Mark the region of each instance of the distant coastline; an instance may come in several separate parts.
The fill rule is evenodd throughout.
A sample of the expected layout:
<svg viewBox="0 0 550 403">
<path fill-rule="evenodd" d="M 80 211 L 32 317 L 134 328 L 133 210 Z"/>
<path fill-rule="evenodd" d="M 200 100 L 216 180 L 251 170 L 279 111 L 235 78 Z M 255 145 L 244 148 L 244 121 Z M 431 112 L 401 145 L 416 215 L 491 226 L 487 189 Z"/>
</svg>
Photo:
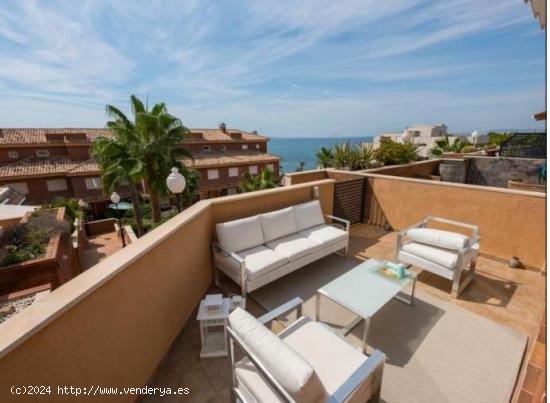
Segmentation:
<svg viewBox="0 0 550 403">
<path fill-rule="evenodd" d="M 271 137 L 268 146 L 268 152 L 275 155 L 282 157 L 281 168 L 285 173 L 290 172 L 294 172 L 301 161 L 305 161 L 305 171 L 317 168 L 315 153 L 322 147 L 329 147 L 336 143 L 347 141 L 351 143 L 373 143 L 373 136 L 359 136 L 357 137 Z"/>
</svg>

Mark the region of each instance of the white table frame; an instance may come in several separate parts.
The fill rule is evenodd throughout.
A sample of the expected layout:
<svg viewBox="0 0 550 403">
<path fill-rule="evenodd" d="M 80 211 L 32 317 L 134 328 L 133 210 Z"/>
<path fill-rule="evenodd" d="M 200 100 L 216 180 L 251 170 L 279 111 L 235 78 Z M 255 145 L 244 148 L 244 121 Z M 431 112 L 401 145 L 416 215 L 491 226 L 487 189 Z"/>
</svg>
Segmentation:
<svg viewBox="0 0 550 403">
<path fill-rule="evenodd" d="M 315 320 L 320 323 L 320 308 L 321 296 L 322 296 L 334 302 L 350 311 L 358 317 L 337 332 L 343 337 L 347 336 L 350 332 L 362 322 L 364 322 L 362 338 L 362 345 L 361 350 L 365 355 L 367 352 L 367 342 L 370 323 L 372 316 L 365 316 L 352 306 L 341 299 L 325 291 L 321 288 L 316 291 L 316 299 Z M 411 292 L 408 299 L 399 295 L 399 291 L 391 298 L 386 301 L 386 304 L 392 298 L 397 300 L 410 306 L 414 305 L 415 292 L 417 279 L 416 273 L 408 269 L 405 274 L 410 277 L 412 282 Z M 401 288 L 402 291 L 408 284 Z M 332 280 L 337 281 L 338 279 Z"/>
</svg>

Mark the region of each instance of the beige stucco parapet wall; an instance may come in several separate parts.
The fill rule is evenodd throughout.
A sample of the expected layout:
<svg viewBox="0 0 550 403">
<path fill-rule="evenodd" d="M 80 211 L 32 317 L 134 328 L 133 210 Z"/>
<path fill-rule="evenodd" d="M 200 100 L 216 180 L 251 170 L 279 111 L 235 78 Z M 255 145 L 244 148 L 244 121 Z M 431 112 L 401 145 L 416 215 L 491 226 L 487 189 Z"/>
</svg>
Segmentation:
<svg viewBox="0 0 550 403">
<path fill-rule="evenodd" d="M 93 385 L 124 387 L 140 387 L 148 382 L 179 332 L 191 314 L 212 281 L 211 245 L 215 223 L 268 211 L 311 200 L 314 186 L 319 186 L 321 204 L 325 213 L 332 213 L 334 180 L 323 180 L 317 182 L 201 201 L 125 248 L 114 254 L 59 288 L 46 297 L 0 325 L 0 401 L 11 401 L 10 387 L 14 385 L 62 385 L 86 387 Z M 40 401 L 64 401 L 71 402 L 90 399 L 54 395 L 40 397 Z M 114 398 L 94 397 L 94 401 L 134 401 L 136 397 L 127 395 Z M 37 402 L 36 396 L 18 396 L 17 401 Z"/>
<path fill-rule="evenodd" d="M 545 229 L 546 197 L 544 193 L 525 191 L 494 187 L 452 183 L 404 177 L 399 175 L 413 176 L 417 174 L 428 175 L 432 169 L 436 168 L 440 160 L 429 160 L 403 165 L 399 165 L 361 171 L 318 170 L 289 174 L 289 183 L 305 183 L 309 180 L 332 176 L 339 172 L 344 174 L 367 178 L 368 184 L 365 203 L 365 222 L 375 225 L 390 224 L 395 230 L 399 230 L 419 221 L 426 215 L 433 215 L 479 225 L 481 237 L 481 253 L 508 261 L 513 256 L 518 257 L 524 265 L 541 270 L 545 264 L 545 254 L 546 236 Z"/>
</svg>

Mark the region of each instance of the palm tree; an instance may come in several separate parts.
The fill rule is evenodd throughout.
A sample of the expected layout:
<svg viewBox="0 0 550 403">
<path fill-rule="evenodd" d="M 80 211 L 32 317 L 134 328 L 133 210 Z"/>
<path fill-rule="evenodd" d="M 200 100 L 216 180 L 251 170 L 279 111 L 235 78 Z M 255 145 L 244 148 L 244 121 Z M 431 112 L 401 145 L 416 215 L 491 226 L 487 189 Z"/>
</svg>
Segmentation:
<svg viewBox="0 0 550 403">
<path fill-rule="evenodd" d="M 357 170 L 368 169 L 371 165 L 374 158 L 375 151 L 373 145 L 368 143 L 363 143 L 355 145 L 356 147 L 353 151 L 354 153 L 352 170 Z"/>
<path fill-rule="evenodd" d="M 130 189 L 132 202 L 136 221 L 138 236 L 143 235 L 143 218 L 139 194 L 139 184 L 145 173 L 144 166 L 142 162 L 131 154 L 137 140 L 134 124 L 127 119 L 121 111 L 114 107 L 109 105 L 106 112 L 114 119 L 107 123 L 107 126 L 113 134 L 111 138 L 103 137 L 99 137 L 95 139 L 92 145 L 92 154 L 100 167 L 102 174 L 102 187 L 105 193 L 110 193 L 116 191 L 121 185 L 128 185 Z"/>
<path fill-rule="evenodd" d="M 197 170 L 190 169 L 183 169 L 183 175 L 186 180 L 186 186 L 184 191 L 182 195 L 184 207 L 188 207 L 192 202 L 194 194 L 195 195 L 198 188 L 198 184 L 200 176 Z"/>
<path fill-rule="evenodd" d="M 316 155 L 318 166 L 322 168 L 328 168 L 332 166 L 334 156 L 331 148 L 322 147 L 321 149 L 316 152 Z"/>
<path fill-rule="evenodd" d="M 249 192 L 259 190 L 274 188 L 276 187 L 271 171 L 266 168 L 264 168 L 259 175 L 253 175 L 248 172 L 244 173 L 244 179 L 239 185 L 240 190 L 243 192 Z"/>
<path fill-rule="evenodd" d="M 443 139 L 435 140 L 436 146 L 430 150 L 430 154 L 434 156 L 439 156 L 446 152 L 461 152 L 465 145 L 459 137 L 455 138 L 451 144 L 448 134 Z"/>
<path fill-rule="evenodd" d="M 191 153 L 181 145 L 184 137 L 189 131 L 179 119 L 169 114 L 164 103 L 158 103 L 150 111 L 136 96 L 132 95 L 130 101 L 134 118 L 133 123 L 117 107 L 107 105 L 107 114 L 112 120 L 107 123 L 107 128 L 111 130 L 114 134 L 112 141 L 100 140 L 95 155 L 104 170 L 103 181 L 107 188 L 129 182 L 136 192 L 132 197 L 134 204 L 134 200 L 139 201 L 137 194 L 137 183 L 143 179 L 150 194 L 153 222 L 158 223 L 161 218 L 159 204 L 159 197 L 168 193 L 165 180 L 173 166 L 179 167 L 184 176 L 188 170 L 178 160 L 182 158 L 193 158 Z M 136 220 L 139 221 L 140 211 L 136 210 Z"/>
</svg>

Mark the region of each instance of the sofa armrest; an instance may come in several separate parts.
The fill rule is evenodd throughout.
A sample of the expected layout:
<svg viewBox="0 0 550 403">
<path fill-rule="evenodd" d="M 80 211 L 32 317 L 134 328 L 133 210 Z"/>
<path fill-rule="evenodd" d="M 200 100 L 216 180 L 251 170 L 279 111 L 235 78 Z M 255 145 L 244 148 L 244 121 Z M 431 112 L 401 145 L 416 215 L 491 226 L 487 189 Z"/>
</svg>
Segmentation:
<svg viewBox="0 0 550 403">
<path fill-rule="evenodd" d="M 372 383 L 373 381 L 372 389 L 375 394 L 379 393 L 382 381 L 383 368 L 385 360 L 385 356 L 380 350 L 375 350 L 368 358 L 366 362 L 358 368 L 331 396 L 328 401 L 333 402 L 343 402 L 350 397 L 352 393 L 364 383 L 369 377 L 373 376 Z"/>
<path fill-rule="evenodd" d="M 331 215 L 325 214 L 325 217 L 344 224 L 345 225 L 345 229 L 349 234 L 350 225 L 350 221 L 342 218 Z"/>
<path fill-rule="evenodd" d="M 220 250 L 225 253 L 229 256 L 235 260 L 241 265 L 244 261 L 242 258 L 235 253 L 233 252 L 231 252 L 226 249 L 218 242 L 214 241 L 213 243 L 215 252 L 216 251 L 220 251 Z"/>
<path fill-rule="evenodd" d="M 267 323 L 273 320 L 278 318 L 283 315 L 295 310 L 297 311 L 297 316 L 298 318 L 302 316 L 302 311 L 303 299 L 297 297 L 259 317 L 258 321 L 265 325 Z"/>
</svg>

